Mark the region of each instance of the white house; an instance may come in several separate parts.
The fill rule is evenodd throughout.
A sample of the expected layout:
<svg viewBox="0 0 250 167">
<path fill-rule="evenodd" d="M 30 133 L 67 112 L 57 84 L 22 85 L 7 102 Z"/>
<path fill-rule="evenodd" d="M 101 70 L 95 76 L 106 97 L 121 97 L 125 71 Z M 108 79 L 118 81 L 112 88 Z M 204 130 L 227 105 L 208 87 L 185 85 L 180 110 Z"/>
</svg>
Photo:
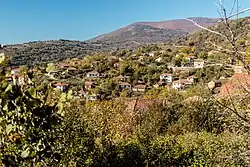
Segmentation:
<svg viewBox="0 0 250 167">
<path fill-rule="evenodd" d="M 100 73 L 96 71 L 90 71 L 92 72 L 88 72 L 87 75 L 88 78 L 99 78 L 100 77 Z"/>
<path fill-rule="evenodd" d="M 123 83 L 119 83 L 119 88 L 122 89 L 126 89 L 131 90 L 131 84 L 130 84 L 126 82 L 121 82 Z"/>
<path fill-rule="evenodd" d="M 191 84 L 195 82 L 195 80 L 199 79 L 195 76 L 193 74 L 191 77 L 190 75 L 187 79 L 187 81 L 191 83 Z"/>
<path fill-rule="evenodd" d="M 146 87 L 148 86 L 140 84 L 133 87 L 133 89 L 134 92 L 145 92 L 146 91 Z"/>
<path fill-rule="evenodd" d="M 234 68 L 233 68 L 236 74 L 237 73 L 243 73 L 244 71 L 244 67 L 242 66 L 234 66 Z"/>
<path fill-rule="evenodd" d="M 59 82 L 54 84 L 53 83 L 53 87 L 57 88 L 58 89 L 59 89 L 64 92 L 65 91 L 68 89 L 69 85 L 70 84 L 66 83 Z"/>
<path fill-rule="evenodd" d="M 156 53 L 153 52 L 149 53 L 150 58 L 151 57 L 154 57 L 156 55 L 154 54 Z"/>
<path fill-rule="evenodd" d="M 204 60 L 198 59 L 197 58 L 194 62 L 194 68 L 204 68 L 205 64 Z"/>
<path fill-rule="evenodd" d="M 174 75 L 170 74 L 164 73 L 166 74 L 161 74 L 160 76 L 160 80 L 163 80 L 169 82 L 167 83 L 172 83 L 173 81 L 173 76 Z"/>
<path fill-rule="evenodd" d="M 161 63 L 163 59 L 160 57 L 154 60 L 157 61 L 155 62 Z"/>
<path fill-rule="evenodd" d="M 178 80 L 173 82 L 172 87 L 173 89 L 180 90 L 185 88 L 186 87 L 186 83 L 189 82 L 185 79 L 181 79 L 183 80 Z"/>
<path fill-rule="evenodd" d="M 20 71 L 19 68 L 16 68 L 11 70 L 11 75 L 19 75 Z"/>
<path fill-rule="evenodd" d="M 99 97 L 99 95 L 95 94 L 90 94 L 92 95 L 88 95 L 86 96 L 87 100 L 92 101 L 97 101 Z"/>
</svg>

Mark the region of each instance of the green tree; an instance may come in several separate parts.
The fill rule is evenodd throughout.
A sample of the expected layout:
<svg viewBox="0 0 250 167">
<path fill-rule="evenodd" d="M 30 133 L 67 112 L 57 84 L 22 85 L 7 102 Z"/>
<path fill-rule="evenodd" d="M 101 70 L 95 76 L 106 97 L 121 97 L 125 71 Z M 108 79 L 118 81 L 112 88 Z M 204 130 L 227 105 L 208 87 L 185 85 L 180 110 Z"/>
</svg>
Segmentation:
<svg viewBox="0 0 250 167">
<path fill-rule="evenodd" d="M 2 84 L 0 98 L 0 123 L 1 127 L 0 134 L 0 156 L 2 161 L 5 165 L 16 166 L 45 165 L 42 163 L 48 164 L 52 164 L 61 159 L 53 145 L 53 142 L 56 138 L 55 134 L 60 123 L 61 119 L 59 115 L 54 113 L 58 112 L 55 106 L 49 106 L 39 99 L 35 97 L 35 89 L 23 90 L 17 86 L 9 85 L 2 81 L 1 84 Z"/>
<path fill-rule="evenodd" d="M 48 73 L 56 71 L 56 67 L 54 63 L 48 63 L 47 65 L 46 72 L 48 72 Z"/>
</svg>

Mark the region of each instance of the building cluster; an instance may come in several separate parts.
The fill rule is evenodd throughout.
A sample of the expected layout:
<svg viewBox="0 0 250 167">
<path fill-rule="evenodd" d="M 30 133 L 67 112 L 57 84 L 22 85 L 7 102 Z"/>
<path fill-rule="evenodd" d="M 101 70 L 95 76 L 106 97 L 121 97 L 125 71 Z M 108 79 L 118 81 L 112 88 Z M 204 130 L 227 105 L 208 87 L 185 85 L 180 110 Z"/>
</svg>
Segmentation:
<svg viewBox="0 0 250 167">
<path fill-rule="evenodd" d="M 74 94 L 77 98 L 83 98 L 90 101 L 94 101 L 102 98 L 102 94 L 98 93 L 94 93 L 94 89 L 100 86 L 102 82 L 108 80 L 112 79 L 114 82 L 118 91 L 119 92 L 126 91 L 131 92 L 136 95 L 141 95 L 148 90 L 153 88 L 157 89 L 158 88 L 174 89 L 180 91 L 184 90 L 199 82 L 199 78 L 195 75 L 183 76 L 178 75 L 178 72 L 188 72 L 190 75 L 189 71 L 194 70 L 201 69 L 207 66 L 211 66 L 211 64 L 208 65 L 203 59 L 198 59 L 194 56 L 189 56 L 179 67 L 168 64 L 168 72 L 160 74 L 156 84 L 154 80 L 152 83 L 146 83 L 141 80 L 131 81 L 131 76 L 123 75 L 112 77 L 106 73 L 101 73 L 93 69 L 97 62 L 91 64 L 90 69 L 87 69 L 83 74 L 82 80 L 83 84 L 82 88 L 75 91 Z M 58 76 L 62 76 L 65 74 L 73 74 L 72 77 L 79 78 L 73 75 L 78 72 L 80 66 L 78 61 L 72 61 L 69 63 L 59 63 L 54 70 L 47 71 L 46 75 L 50 80 L 50 86 L 63 92 L 66 92 L 74 86 L 69 80 L 65 79 L 58 79 Z M 19 85 L 26 85 L 32 82 L 28 76 L 27 72 L 23 72 L 18 68 L 12 68 L 10 75 L 7 79 L 9 81 L 13 81 L 14 84 Z M 207 84 L 208 88 L 219 94 L 220 91 L 225 92 L 225 87 L 221 81 L 226 79 L 221 78 L 221 80 L 212 81 Z M 155 52 L 149 52 L 151 53 L 146 53 L 142 56 L 139 56 L 139 60 L 144 58 L 148 56 L 149 57 L 157 58 L 156 61 L 158 62 L 162 62 L 162 58 L 155 55 L 159 55 Z M 115 70 L 119 70 L 121 63 L 124 63 L 125 59 L 120 57 L 119 60 L 112 65 Z M 236 74 L 243 73 L 244 69 L 242 66 L 235 66 L 229 67 L 234 69 Z M 138 78 L 142 79 L 143 75 Z"/>
</svg>

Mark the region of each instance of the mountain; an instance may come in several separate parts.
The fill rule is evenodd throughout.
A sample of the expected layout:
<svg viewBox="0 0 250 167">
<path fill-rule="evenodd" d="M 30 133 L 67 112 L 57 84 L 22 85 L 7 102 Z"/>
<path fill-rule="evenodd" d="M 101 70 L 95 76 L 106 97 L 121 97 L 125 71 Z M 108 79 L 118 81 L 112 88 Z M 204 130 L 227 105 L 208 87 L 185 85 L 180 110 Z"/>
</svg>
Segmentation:
<svg viewBox="0 0 250 167">
<path fill-rule="evenodd" d="M 40 41 L 26 43 L 22 44 L 10 45 L 5 45 L 4 50 L 0 48 L 0 52 L 4 51 L 5 52 L 13 55 L 13 65 L 32 65 L 49 62 L 58 61 L 69 58 L 80 57 L 97 52 L 115 51 L 119 48 L 120 49 L 134 49 L 145 45 L 166 42 L 175 41 L 195 32 L 199 29 L 190 22 L 183 19 L 178 20 L 174 20 L 159 22 L 141 22 L 135 23 L 110 33 L 106 34 L 100 36 L 84 42 L 80 41 L 62 40 Z M 191 18 L 196 22 L 206 27 L 218 23 L 218 19 L 206 18 Z"/>
<path fill-rule="evenodd" d="M 172 41 L 198 31 L 200 29 L 191 22 L 184 19 L 180 19 L 178 20 L 174 20 L 158 22 L 142 22 L 134 23 L 130 25 L 107 34 L 102 35 L 87 41 L 89 43 L 100 43 L 100 44 L 104 43 L 118 47 L 123 48 L 131 47 L 135 47 L 139 45 L 143 45 L 148 44 L 165 42 Z M 211 18 L 204 18 L 198 17 L 196 18 L 190 18 L 202 26 L 207 27 L 217 24 L 219 21 L 219 19 Z"/>
<path fill-rule="evenodd" d="M 158 22 L 139 22 L 135 24 L 148 25 L 156 28 L 165 29 L 176 30 L 180 30 L 188 33 L 192 33 L 196 32 L 200 30 L 200 28 L 196 26 L 191 22 L 186 20 L 187 19 L 176 19 L 178 20 L 173 20 Z M 199 24 L 205 27 L 209 27 L 218 23 L 220 19 L 214 18 L 192 17 L 194 18 L 187 18 L 193 20 Z"/>
<path fill-rule="evenodd" d="M 115 49 L 116 47 L 123 48 L 132 48 L 143 45 L 156 43 L 163 42 L 164 42 L 186 36 L 189 34 L 181 30 L 174 30 L 158 28 L 153 27 L 148 25 L 138 24 L 133 24 L 131 25 L 113 32 L 109 34 L 103 35 L 93 39 L 92 39 L 86 42 L 91 43 L 107 44 L 112 45 Z"/>
</svg>

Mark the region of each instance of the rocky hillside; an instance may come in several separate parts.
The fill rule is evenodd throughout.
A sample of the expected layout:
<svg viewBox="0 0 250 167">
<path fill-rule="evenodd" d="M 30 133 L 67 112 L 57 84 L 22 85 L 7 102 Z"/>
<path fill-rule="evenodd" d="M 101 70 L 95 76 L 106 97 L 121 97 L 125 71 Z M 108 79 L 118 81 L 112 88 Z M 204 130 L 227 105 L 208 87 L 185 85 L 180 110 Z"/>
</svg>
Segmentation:
<svg viewBox="0 0 250 167">
<path fill-rule="evenodd" d="M 96 52 L 107 51 L 105 50 L 109 48 L 103 44 L 102 46 L 101 46 L 97 44 L 89 44 L 85 42 L 78 41 L 64 40 L 60 39 L 62 40 L 43 41 L 31 42 L 22 44 L 10 45 L 6 45 L 2 50 L 0 47 L 0 52 L 3 51 L 12 55 L 13 59 L 12 63 L 14 66 L 17 65 L 33 65 L 38 64 L 63 60 L 69 58 L 79 57 Z"/>
</svg>

